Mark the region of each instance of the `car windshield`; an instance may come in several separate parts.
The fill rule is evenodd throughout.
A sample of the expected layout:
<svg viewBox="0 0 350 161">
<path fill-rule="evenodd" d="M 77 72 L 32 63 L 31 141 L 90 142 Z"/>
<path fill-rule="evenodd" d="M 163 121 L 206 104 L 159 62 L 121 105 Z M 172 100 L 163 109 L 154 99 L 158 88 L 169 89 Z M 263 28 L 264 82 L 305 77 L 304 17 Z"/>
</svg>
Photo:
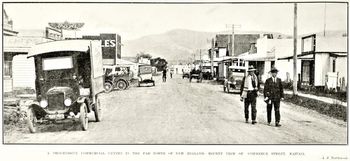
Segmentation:
<svg viewBox="0 0 350 161">
<path fill-rule="evenodd" d="M 43 70 L 45 71 L 54 70 L 65 69 L 69 69 L 73 68 L 73 61 L 72 56 L 67 56 L 63 57 L 57 57 L 43 58 L 42 61 Z"/>
<path fill-rule="evenodd" d="M 112 71 L 112 69 L 110 68 L 106 68 L 105 71 L 105 75 L 109 75 Z"/>
<path fill-rule="evenodd" d="M 233 69 L 232 72 L 240 73 L 244 73 L 246 71 L 242 69 Z"/>
<path fill-rule="evenodd" d="M 147 74 L 152 73 L 152 67 L 150 66 L 140 66 L 139 68 L 140 74 Z"/>
</svg>

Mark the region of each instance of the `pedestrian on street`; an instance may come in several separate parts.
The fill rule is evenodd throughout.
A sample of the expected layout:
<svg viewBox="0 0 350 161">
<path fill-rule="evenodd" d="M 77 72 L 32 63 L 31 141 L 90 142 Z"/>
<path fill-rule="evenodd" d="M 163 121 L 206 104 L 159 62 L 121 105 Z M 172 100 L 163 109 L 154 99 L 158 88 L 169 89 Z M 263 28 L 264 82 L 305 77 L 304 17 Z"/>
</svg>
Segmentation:
<svg viewBox="0 0 350 161">
<path fill-rule="evenodd" d="M 163 74 L 162 79 L 163 77 L 163 82 L 166 82 L 167 76 L 167 69 L 165 67 L 163 70 Z"/>
<path fill-rule="evenodd" d="M 258 80 L 257 76 L 254 73 L 255 70 L 253 66 L 249 66 L 248 71 L 248 75 L 243 77 L 242 84 L 240 90 L 241 97 L 241 101 L 244 101 L 244 111 L 245 115 L 246 123 L 248 123 L 249 117 L 249 106 L 251 106 L 251 112 L 252 124 L 256 124 L 257 123 L 256 118 L 256 112 L 257 114 L 256 105 L 256 99 L 258 95 L 258 86 L 259 88 Z"/>
<path fill-rule="evenodd" d="M 280 127 L 281 126 L 280 121 L 280 101 L 284 99 L 284 95 L 282 82 L 280 78 L 277 77 L 278 70 L 275 67 L 271 69 L 270 74 L 271 72 L 271 77 L 269 78 L 265 81 L 264 92 L 264 99 L 267 104 L 267 121 L 269 126 L 271 122 L 271 118 L 272 106 L 274 107 L 275 115 L 275 125 L 276 127 Z"/>
<path fill-rule="evenodd" d="M 172 78 L 173 73 L 173 69 L 171 69 L 170 72 L 170 78 Z"/>
</svg>

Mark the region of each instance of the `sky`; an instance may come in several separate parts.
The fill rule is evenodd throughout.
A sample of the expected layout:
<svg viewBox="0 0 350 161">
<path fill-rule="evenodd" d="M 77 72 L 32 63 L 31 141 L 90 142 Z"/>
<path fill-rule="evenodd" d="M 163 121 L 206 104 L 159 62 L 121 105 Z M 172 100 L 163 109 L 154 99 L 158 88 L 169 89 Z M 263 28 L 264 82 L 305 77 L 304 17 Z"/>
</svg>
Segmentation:
<svg viewBox="0 0 350 161">
<path fill-rule="evenodd" d="M 97 35 L 100 33 L 117 33 L 121 35 L 123 40 L 130 40 L 139 38 L 143 36 L 163 33 L 175 29 L 186 29 L 198 31 L 217 32 L 228 30 L 227 24 L 236 24 L 241 26 L 236 31 L 263 31 L 278 32 L 293 35 L 293 12 L 294 6 L 292 3 L 254 4 L 229 4 L 225 3 L 207 4 L 148 4 L 94 3 L 76 4 L 78 3 L 28 3 L 24 4 L 16 3 L 7 3 L 3 5 L 7 13 L 14 22 L 14 29 L 43 29 L 48 26 L 48 22 L 85 22 L 84 27 L 79 31 L 77 35 Z M 347 7 L 346 3 L 298 3 L 298 34 L 308 34 L 323 31 L 325 21 L 326 23 L 326 30 L 347 30 Z"/>
</svg>

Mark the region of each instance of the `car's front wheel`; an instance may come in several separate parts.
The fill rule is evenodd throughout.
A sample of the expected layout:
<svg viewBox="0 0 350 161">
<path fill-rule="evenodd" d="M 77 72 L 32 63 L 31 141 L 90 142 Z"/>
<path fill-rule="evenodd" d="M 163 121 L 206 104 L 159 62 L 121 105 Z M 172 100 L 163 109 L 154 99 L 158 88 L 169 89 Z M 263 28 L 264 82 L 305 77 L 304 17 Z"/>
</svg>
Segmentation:
<svg viewBox="0 0 350 161">
<path fill-rule="evenodd" d="M 33 108 L 30 107 L 29 109 L 28 107 L 26 120 L 27 126 L 28 128 L 31 133 L 35 133 L 37 131 L 36 127 L 36 123 L 37 121 L 35 113 L 33 109 Z"/>
<path fill-rule="evenodd" d="M 87 107 L 85 103 L 82 103 L 80 106 L 80 115 L 79 119 L 81 124 L 82 130 L 85 131 L 88 129 L 88 116 Z"/>
<path fill-rule="evenodd" d="M 108 93 L 112 91 L 113 90 L 113 86 L 112 83 L 108 82 L 105 82 L 104 85 L 104 89 L 106 93 Z"/>
</svg>

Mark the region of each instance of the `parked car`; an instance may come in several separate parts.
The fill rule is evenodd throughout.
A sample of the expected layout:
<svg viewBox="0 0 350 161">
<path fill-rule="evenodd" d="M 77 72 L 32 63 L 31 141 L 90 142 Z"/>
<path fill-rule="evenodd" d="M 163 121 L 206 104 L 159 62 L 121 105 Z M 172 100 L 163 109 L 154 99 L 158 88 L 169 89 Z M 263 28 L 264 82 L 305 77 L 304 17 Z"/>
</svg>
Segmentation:
<svg viewBox="0 0 350 161">
<path fill-rule="evenodd" d="M 28 58 L 33 57 L 35 62 L 35 71 L 36 77 L 35 81 L 36 95 L 36 101 L 28 107 L 26 121 L 30 132 L 33 133 L 37 131 L 36 126 L 38 120 L 60 120 L 78 117 L 83 131 L 88 130 L 88 113 L 94 111 L 95 121 L 98 122 L 102 120 L 100 100 L 99 95 L 104 91 L 103 86 L 102 54 L 100 41 L 82 40 L 64 40 L 62 41 L 56 41 L 35 45 L 28 54 Z"/>
<path fill-rule="evenodd" d="M 223 87 L 224 91 L 225 92 L 229 93 L 230 91 L 234 92 L 238 92 L 240 91 L 241 83 L 242 85 L 242 80 L 246 73 L 246 67 L 242 66 L 230 66 L 229 69 L 229 74 L 228 78 L 225 78 Z"/>
<path fill-rule="evenodd" d="M 193 79 L 197 79 L 197 82 L 202 82 L 203 76 L 203 72 L 202 74 L 201 70 L 197 69 L 198 70 L 194 69 L 192 71 L 191 69 L 189 80 L 190 83 L 192 80 Z"/>
<path fill-rule="evenodd" d="M 104 75 L 105 79 L 104 88 L 106 92 L 109 92 L 116 88 L 119 90 L 123 90 L 127 89 L 130 85 L 131 78 L 130 74 L 127 69 L 127 68 L 114 65 L 106 65 L 104 66 L 103 67 Z"/>
<path fill-rule="evenodd" d="M 190 78 L 190 69 L 184 68 L 186 69 L 182 69 L 182 76 L 183 80 L 185 78 Z"/>
<path fill-rule="evenodd" d="M 141 84 L 145 84 L 152 83 L 153 86 L 155 86 L 155 82 L 153 78 L 152 70 L 152 66 L 148 65 L 141 65 L 139 66 L 138 77 L 138 85 L 140 88 Z"/>
<path fill-rule="evenodd" d="M 189 78 L 190 77 L 190 73 L 183 73 L 182 78 L 184 79 L 185 78 Z"/>
</svg>

